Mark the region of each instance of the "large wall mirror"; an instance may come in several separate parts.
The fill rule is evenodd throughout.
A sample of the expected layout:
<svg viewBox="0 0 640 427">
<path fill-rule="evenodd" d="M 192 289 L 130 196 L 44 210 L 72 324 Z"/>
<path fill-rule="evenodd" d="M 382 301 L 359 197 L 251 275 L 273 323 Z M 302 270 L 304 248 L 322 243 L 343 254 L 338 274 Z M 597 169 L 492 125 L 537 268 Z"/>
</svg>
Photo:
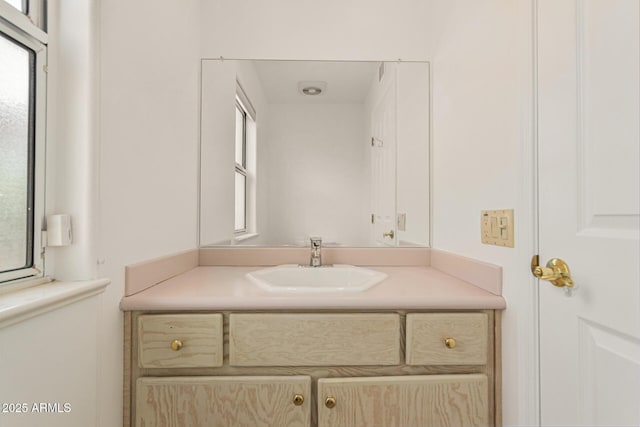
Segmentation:
<svg viewBox="0 0 640 427">
<path fill-rule="evenodd" d="M 200 246 L 240 245 L 261 246 L 307 246 L 311 236 L 320 236 L 325 246 L 372 247 L 429 246 L 429 142 L 430 128 L 429 63 L 423 62 L 280 61 L 220 59 L 203 61 L 202 76 L 200 207 Z"/>
</svg>

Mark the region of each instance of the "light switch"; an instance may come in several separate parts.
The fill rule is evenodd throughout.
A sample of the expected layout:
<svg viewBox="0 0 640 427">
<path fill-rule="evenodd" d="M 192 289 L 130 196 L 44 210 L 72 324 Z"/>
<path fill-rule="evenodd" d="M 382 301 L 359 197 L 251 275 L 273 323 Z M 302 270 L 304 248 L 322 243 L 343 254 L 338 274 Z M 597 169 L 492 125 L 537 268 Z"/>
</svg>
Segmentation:
<svg viewBox="0 0 640 427">
<path fill-rule="evenodd" d="M 495 239 L 499 237 L 499 231 L 497 223 L 497 218 L 493 216 L 490 216 L 490 228 L 491 226 L 490 233 L 490 237 Z"/>
<path fill-rule="evenodd" d="M 499 219 L 500 239 L 503 240 L 507 240 L 508 238 L 508 218 L 506 217 L 500 217 Z"/>
<path fill-rule="evenodd" d="M 481 211 L 481 239 L 482 243 L 507 247 L 514 247 L 514 226 L 513 222 L 514 212 L 512 208 L 507 210 L 486 210 Z"/>
</svg>

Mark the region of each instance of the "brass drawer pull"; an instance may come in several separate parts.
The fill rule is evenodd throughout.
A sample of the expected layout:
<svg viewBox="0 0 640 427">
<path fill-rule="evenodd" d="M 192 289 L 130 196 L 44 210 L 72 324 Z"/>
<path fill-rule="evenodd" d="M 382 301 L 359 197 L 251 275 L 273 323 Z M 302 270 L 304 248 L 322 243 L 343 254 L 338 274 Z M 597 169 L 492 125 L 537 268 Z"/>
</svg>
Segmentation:
<svg viewBox="0 0 640 427">
<path fill-rule="evenodd" d="M 446 338 L 444 341 L 445 346 L 450 349 L 452 349 L 456 347 L 456 340 L 453 338 Z"/>
<path fill-rule="evenodd" d="M 297 406 L 301 406 L 304 402 L 304 396 L 301 394 L 295 394 L 293 398 L 293 403 Z"/>
<path fill-rule="evenodd" d="M 329 396 L 326 397 L 325 402 L 325 406 L 330 409 L 335 407 L 336 405 L 336 400 L 334 396 L 329 395 Z"/>
<path fill-rule="evenodd" d="M 171 342 L 171 349 L 175 351 L 179 351 L 183 346 L 183 344 L 181 340 L 176 339 Z"/>
</svg>

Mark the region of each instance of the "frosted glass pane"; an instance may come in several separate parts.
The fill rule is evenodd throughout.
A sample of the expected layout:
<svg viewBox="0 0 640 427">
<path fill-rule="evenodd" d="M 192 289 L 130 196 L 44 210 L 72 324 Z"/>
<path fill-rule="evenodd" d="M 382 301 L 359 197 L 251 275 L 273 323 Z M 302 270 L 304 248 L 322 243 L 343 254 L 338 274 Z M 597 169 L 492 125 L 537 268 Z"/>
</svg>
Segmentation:
<svg viewBox="0 0 640 427">
<path fill-rule="evenodd" d="M 245 219 L 246 217 L 245 209 L 246 203 L 246 177 L 240 173 L 236 172 L 235 177 L 235 230 L 244 230 L 246 227 Z"/>
<path fill-rule="evenodd" d="M 28 237 L 29 217 L 29 140 L 30 60 L 31 52 L 0 35 L 0 56 L 2 64 L 0 68 L 0 271 L 11 270 L 27 266 L 29 258 L 27 254 L 29 241 Z"/>
<path fill-rule="evenodd" d="M 243 153 L 244 149 L 244 114 L 236 105 L 236 121 L 235 144 L 235 161 L 237 165 L 245 166 L 244 161 L 244 157 Z"/>
</svg>

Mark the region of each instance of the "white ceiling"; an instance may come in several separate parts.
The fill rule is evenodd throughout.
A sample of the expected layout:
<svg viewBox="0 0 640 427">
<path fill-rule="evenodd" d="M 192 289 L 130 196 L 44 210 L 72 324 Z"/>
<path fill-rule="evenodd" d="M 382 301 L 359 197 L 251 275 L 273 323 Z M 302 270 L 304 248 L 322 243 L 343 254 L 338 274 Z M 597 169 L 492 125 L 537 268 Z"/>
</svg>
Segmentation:
<svg viewBox="0 0 640 427">
<path fill-rule="evenodd" d="M 372 83 L 377 77 L 379 62 L 314 61 L 254 61 L 255 68 L 263 87 L 268 103 L 363 103 Z M 298 90 L 298 83 L 302 81 L 306 82 L 315 81 L 327 82 L 326 91 L 321 95 L 314 96 L 302 95 Z"/>
</svg>

